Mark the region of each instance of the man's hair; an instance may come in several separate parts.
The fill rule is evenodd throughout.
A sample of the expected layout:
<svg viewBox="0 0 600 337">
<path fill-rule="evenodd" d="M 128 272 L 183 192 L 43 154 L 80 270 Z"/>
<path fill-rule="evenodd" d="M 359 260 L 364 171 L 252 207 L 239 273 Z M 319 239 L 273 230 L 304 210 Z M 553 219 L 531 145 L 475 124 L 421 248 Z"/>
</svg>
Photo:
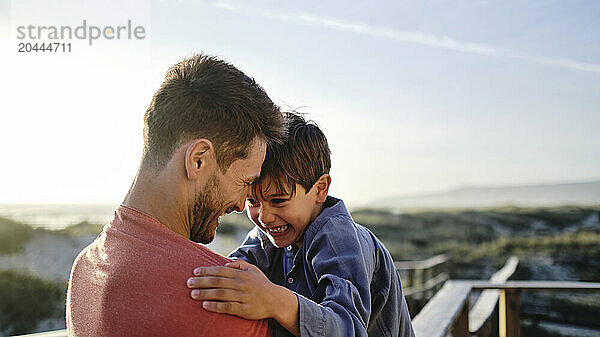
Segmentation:
<svg viewBox="0 0 600 337">
<path fill-rule="evenodd" d="M 285 133 L 285 128 L 281 111 L 270 99 L 262 88 L 252 79 L 230 64 L 211 56 L 197 54 L 174 65 L 167 71 L 164 81 L 155 94 L 144 116 L 144 146 L 142 164 L 157 171 L 162 170 L 171 158 L 178 147 L 192 140 L 203 138 L 210 140 L 213 144 L 217 162 L 221 170 L 225 171 L 233 161 L 247 157 L 250 145 L 257 137 L 265 141 L 268 148 L 281 140 Z"/>
<path fill-rule="evenodd" d="M 268 152 L 262 167 L 260 179 L 253 186 L 254 195 L 262 194 L 269 186 L 261 186 L 264 181 L 274 185 L 278 194 L 285 194 L 289 193 L 293 196 L 296 192 L 296 184 L 300 185 L 308 192 L 321 176 L 329 173 L 331 167 L 330 150 L 325 135 L 313 121 L 306 121 L 302 115 L 292 112 L 285 112 L 284 114 L 288 130 L 287 136 L 282 143 L 275 146 Z"/>
</svg>

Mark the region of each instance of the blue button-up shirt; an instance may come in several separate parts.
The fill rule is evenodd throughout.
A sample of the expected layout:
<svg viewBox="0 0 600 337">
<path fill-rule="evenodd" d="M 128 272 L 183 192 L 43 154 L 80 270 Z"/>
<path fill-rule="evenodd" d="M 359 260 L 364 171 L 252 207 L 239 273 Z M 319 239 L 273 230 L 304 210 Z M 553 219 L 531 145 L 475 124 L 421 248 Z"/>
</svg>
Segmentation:
<svg viewBox="0 0 600 337">
<path fill-rule="evenodd" d="M 229 256 L 243 259 L 259 267 L 272 282 L 286 287 L 297 294 L 299 302 L 299 323 L 301 336 L 325 336 L 329 337 L 344 336 L 394 336 L 414 336 L 407 305 L 402 292 L 399 275 L 387 250 L 374 234 L 364 227 L 355 223 L 341 200 L 329 196 L 320 215 L 306 228 L 301 249 L 293 245 L 283 248 L 276 248 L 261 230 L 256 227 L 249 232 L 242 246 Z M 277 336 L 292 336 L 287 330 L 278 325 Z"/>
</svg>

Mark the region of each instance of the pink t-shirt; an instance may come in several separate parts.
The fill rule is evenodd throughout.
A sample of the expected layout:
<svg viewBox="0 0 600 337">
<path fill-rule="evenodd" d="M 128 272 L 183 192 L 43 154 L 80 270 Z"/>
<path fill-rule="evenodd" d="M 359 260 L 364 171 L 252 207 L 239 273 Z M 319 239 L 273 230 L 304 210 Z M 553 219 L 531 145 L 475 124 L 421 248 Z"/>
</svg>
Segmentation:
<svg viewBox="0 0 600 337">
<path fill-rule="evenodd" d="M 186 283 L 196 266 L 224 265 L 228 259 L 175 233 L 151 217 L 134 209 L 121 205 L 116 210 L 113 218 L 100 235 L 78 255 L 72 268 L 67 296 L 66 318 L 69 336 L 208 336 L 272 336 L 274 331 L 267 320 L 255 321 L 243 319 L 235 316 L 208 312 L 201 307 L 201 302 L 192 299 Z"/>
</svg>

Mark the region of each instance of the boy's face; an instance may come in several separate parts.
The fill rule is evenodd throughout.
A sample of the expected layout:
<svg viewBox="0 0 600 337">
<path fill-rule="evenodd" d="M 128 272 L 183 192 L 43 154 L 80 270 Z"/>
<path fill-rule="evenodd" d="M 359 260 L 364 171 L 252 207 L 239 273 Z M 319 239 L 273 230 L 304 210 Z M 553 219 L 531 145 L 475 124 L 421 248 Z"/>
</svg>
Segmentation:
<svg viewBox="0 0 600 337">
<path fill-rule="evenodd" d="M 260 186 L 262 189 L 262 196 L 247 199 L 247 212 L 248 216 L 269 238 L 272 243 L 279 248 L 288 246 L 294 244 L 301 247 L 304 232 L 309 224 L 317 217 L 321 210 L 323 201 L 318 196 L 317 188 L 314 186 L 307 194 L 305 189 L 300 185 L 296 183 L 296 192 L 293 198 L 289 192 L 290 188 L 287 189 L 289 193 L 279 194 L 273 183 L 269 184 L 269 179 L 265 179 Z"/>
</svg>

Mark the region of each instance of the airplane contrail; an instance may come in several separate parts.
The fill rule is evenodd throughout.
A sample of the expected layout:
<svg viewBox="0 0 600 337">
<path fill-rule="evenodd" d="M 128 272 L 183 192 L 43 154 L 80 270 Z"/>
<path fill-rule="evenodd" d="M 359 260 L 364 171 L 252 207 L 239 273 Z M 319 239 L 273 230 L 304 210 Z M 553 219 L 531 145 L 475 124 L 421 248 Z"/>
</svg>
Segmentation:
<svg viewBox="0 0 600 337">
<path fill-rule="evenodd" d="M 450 38 L 416 32 L 398 30 L 390 28 L 372 26 L 358 22 L 351 22 L 329 17 L 292 13 L 277 12 L 244 8 L 225 2 L 217 2 L 214 6 L 231 11 L 243 11 L 282 21 L 304 24 L 319 27 L 391 40 L 398 42 L 418 44 L 434 48 L 444 49 L 493 57 L 500 57 L 518 59 L 543 65 L 596 73 L 600 73 L 600 64 L 587 63 L 569 59 L 536 56 L 487 44 L 465 42 Z"/>
</svg>

